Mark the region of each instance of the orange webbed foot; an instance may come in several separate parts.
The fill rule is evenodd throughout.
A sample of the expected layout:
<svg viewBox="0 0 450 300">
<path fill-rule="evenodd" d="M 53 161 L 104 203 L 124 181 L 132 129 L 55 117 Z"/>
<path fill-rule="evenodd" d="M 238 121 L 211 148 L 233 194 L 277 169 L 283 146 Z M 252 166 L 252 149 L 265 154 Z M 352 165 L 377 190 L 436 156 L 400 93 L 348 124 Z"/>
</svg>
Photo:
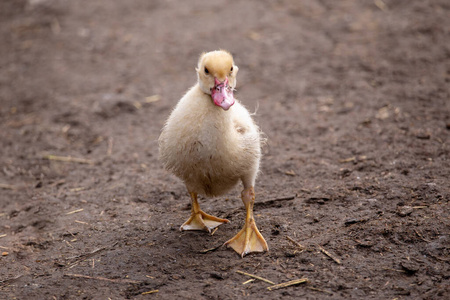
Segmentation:
<svg viewBox="0 0 450 300">
<path fill-rule="evenodd" d="M 181 231 L 188 230 L 202 230 L 207 231 L 211 234 L 211 230 L 225 223 L 229 223 L 229 220 L 220 218 L 207 214 L 201 210 L 191 214 L 191 216 L 180 228 Z"/>
<path fill-rule="evenodd" d="M 246 208 L 246 217 L 245 224 L 241 231 L 235 236 L 224 244 L 232 248 L 242 257 L 249 253 L 254 252 L 261 252 L 268 251 L 268 247 L 267 243 L 264 238 L 261 234 L 256 226 L 253 215 L 253 208 L 255 197 L 255 195 L 253 187 L 249 187 L 244 189 L 242 193 L 242 200 Z"/>
</svg>

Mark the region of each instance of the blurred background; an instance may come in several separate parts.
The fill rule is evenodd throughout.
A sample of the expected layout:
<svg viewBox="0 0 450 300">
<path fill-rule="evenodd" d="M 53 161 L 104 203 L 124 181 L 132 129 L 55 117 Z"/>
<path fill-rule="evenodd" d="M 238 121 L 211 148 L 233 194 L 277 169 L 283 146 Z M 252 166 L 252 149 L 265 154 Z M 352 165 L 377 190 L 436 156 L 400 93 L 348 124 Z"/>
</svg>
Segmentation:
<svg viewBox="0 0 450 300">
<path fill-rule="evenodd" d="M 393 298 L 408 296 L 442 300 L 448 292 L 449 141 L 450 123 L 449 82 L 450 78 L 449 1 L 392 1 L 388 0 L 342 1 L 216 1 L 132 0 L 128 1 L 4 0 L 0 2 L 0 248 L 0 291 L 7 298 L 31 299 L 37 295 L 47 298 L 133 298 L 158 288 L 158 298 L 202 296 L 209 299 L 251 297 L 274 299 L 263 284 L 242 285 L 243 278 L 234 272 L 239 268 L 281 282 L 303 276 L 309 277 L 308 288 L 295 288 L 277 292 L 277 297 L 344 298 L 376 297 Z M 195 68 L 201 52 L 219 49 L 230 50 L 239 69 L 236 97 L 251 111 L 268 139 L 256 188 L 259 205 L 254 208 L 258 223 L 272 250 L 263 256 L 253 255 L 241 260 L 225 248 L 199 257 L 199 251 L 225 242 L 242 224 L 243 211 L 238 189 L 225 197 L 201 201 L 205 210 L 232 219 L 233 223 L 213 236 L 179 233 L 178 228 L 190 208 L 183 182 L 164 171 L 158 160 L 157 138 L 168 114 L 187 89 L 196 82 Z M 343 261 L 342 266 L 327 259 L 316 245 L 321 245 Z M 285 236 L 300 242 L 306 248 L 298 249 Z"/>
</svg>

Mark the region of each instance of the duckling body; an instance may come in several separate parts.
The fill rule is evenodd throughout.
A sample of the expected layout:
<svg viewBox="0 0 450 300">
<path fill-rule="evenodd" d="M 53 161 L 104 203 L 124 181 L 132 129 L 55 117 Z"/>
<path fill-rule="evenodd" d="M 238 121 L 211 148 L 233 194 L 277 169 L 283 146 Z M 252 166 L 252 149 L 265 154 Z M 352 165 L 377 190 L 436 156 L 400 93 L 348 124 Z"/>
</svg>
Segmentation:
<svg viewBox="0 0 450 300">
<path fill-rule="evenodd" d="M 195 85 L 178 103 L 168 120 L 160 139 L 161 143 L 160 150 L 161 156 L 166 168 L 184 181 L 189 191 L 208 196 L 219 196 L 234 188 L 241 178 L 256 177 L 258 171 L 261 154 L 259 131 L 247 110 L 237 101 L 227 112 L 211 103 L 211 97 L 200 90 L 199 86 Z"/>
</svg>

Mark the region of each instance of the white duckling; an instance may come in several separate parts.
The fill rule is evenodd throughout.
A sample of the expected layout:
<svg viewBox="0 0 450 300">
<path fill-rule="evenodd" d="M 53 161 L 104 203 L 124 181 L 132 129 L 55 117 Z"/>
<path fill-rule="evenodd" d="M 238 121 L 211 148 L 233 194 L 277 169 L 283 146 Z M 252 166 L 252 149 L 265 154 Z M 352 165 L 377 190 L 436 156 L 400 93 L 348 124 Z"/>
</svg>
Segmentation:
<svg viewBox="0 0 450 300">
<path fill-rule="evenodd" d="M 159 139 L 160 158 L 164 164 L 165 168 L 183 180 L 191 197 L 191 217 L 181 226 L 180 230 L 205 230 L 209 232 L 216 227 L 230 221 L 207 214 L 201 210 L 197 198 L 198 194 L 209 196 L 218 196 L 224 194 L 234 187 L 241 181 L 244 187 L 241 196 L 247 212 L 244 227 L 237 235 L 225 243 L 242 256 L 252 252 L 259 252 L 268 251 L 268 245 L 256 226 L 253 214 L 253 207 L 255 199 L 254 187 L 259 168 L 261 156 L 261 142 L 260 131 L 247 110 L 233 96 L 238 68 L 234 63 L 232 55 L 226 51 L 220 50 L 202 54 L 198 62 L 197 73 L 198 81 L 180 100 L 166 122 Z"/>
</svg>

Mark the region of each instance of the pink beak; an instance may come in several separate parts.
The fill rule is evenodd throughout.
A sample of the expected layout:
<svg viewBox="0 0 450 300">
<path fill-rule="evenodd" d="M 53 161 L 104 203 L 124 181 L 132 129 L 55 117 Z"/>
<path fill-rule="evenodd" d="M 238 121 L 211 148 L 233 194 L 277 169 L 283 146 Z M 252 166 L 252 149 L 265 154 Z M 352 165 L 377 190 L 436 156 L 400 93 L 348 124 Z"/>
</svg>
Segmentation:
<svg viewBox="0 0 450 300">
<path fill-rule="evenodd" d="M 211 90 L 211 95 L 215 105 L 219 106 L 226 111 L 227 110 L 235 103 L 235 101 L 232 88 L 228 85 L 228 78 L 226 78 L 224 82 L 220 82 L 216 77 L 215 79 L 215 84 L 213 88 Z"/>
</svg>

